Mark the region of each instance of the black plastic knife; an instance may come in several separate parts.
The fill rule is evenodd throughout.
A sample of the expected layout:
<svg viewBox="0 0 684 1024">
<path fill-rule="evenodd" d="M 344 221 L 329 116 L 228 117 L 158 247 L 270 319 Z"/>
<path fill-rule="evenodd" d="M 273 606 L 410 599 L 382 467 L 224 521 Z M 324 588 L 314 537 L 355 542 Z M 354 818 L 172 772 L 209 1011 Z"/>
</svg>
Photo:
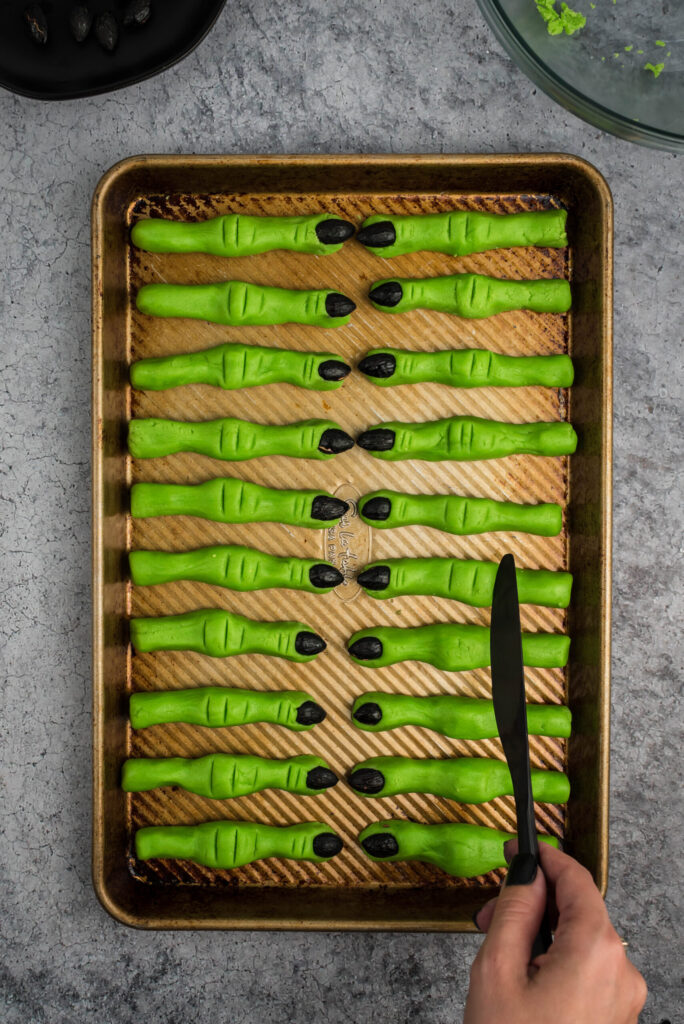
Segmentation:
<svg viewBox="0 0 684 1024">
<path fill-rule="evenodd" d="M 520 617 L 514 555 L 506 554 L 501 561 L 495 578 L 491 616 L 490 641 L 493 704 L 499 734 L 512 779 L 516 810 L 519 853 L 531 855 L 540 863 L 531 784 Z M 533 946 L 531 959 L 547 951 L 552 941 L 548 915 L 546 911 Z"/>
</svg>

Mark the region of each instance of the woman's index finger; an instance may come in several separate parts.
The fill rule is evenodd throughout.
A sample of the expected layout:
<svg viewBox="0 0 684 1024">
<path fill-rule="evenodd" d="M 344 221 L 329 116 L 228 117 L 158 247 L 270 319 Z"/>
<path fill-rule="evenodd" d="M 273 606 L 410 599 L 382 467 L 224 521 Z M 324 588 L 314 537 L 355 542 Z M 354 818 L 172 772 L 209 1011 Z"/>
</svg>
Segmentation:
<svg viewBox="0 0 684 1024">
<path fill-rule="evenodd" d="M 571 939 L 575 943 L 597 935 L 610 922 L 603 899 L 588 870 L 572 857 L 542 842 L 539 848 L 541 865 L 558 912 L 558 923 L 555 934 L 555 942 Z"/>
</svg>

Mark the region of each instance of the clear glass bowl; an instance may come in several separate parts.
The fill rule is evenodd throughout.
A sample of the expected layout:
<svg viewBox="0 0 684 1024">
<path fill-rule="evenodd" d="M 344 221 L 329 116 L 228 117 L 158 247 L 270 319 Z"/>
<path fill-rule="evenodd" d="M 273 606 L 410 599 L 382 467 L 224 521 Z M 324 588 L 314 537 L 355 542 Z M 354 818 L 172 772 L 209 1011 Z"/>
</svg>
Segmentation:
<svg viewBox="0 0 684 1024">
<path fill-rule="evenodd" d="M 675 152 L 684 152 L 684 0 L 593 0 L 594 10 L 589 0 L 569 0 L 569 7 L 586 15 L 586 26 L 574 35 L 550 36 L 533 0 L 478 0 L 479 6 L 498 39 L 518 66 L 544 91 L 571 112 L 604 130 L 634 142 Z M 647 62 L 666 65 L 658 77 L 643 67 Z"/>
</svg>

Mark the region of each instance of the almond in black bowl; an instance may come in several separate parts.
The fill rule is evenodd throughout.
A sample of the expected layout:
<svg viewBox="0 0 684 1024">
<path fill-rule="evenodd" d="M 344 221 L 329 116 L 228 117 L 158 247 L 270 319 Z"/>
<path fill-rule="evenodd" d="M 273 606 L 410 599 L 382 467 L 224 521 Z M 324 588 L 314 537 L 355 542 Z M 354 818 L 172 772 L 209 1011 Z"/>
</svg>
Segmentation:
<svg viewBox="0 0 684 1024">
<path fill-rule="evenodd" d="M 119 37 L 119 33 L 118 24 L 114 15 L 111 11 L 106 11 L 99 15 L 95 21 L 94 31 L 96 39 L 104 49 L 111 53 L 116 49 Z"/>
<path fill-rule="evenodd" d="M 76 42 L 80 43 L 84 41 L 90 33 L 93 22 L 93 15 L 90 9 L 84 4 L 77 4 L 71 10 L 69 17 L 69 24 L 71 33 Z"/>
<path fill-rule="evenodd" d="M 32 4 L 24 10 L 24 18 L 33 41 L 40 45 L 45 45 L 48 40 L 48 25 L 46 15 L 42 7 L 38 4 Z"/>
<path fill-rule="evenodd" d="M 124 10 L 123 17 L 123 23 L 125 27 L 140 27 L 144 25 L 148 22 L 151 15 L 151 4 L 150 0 L 129 0 Z"/>
</svg>

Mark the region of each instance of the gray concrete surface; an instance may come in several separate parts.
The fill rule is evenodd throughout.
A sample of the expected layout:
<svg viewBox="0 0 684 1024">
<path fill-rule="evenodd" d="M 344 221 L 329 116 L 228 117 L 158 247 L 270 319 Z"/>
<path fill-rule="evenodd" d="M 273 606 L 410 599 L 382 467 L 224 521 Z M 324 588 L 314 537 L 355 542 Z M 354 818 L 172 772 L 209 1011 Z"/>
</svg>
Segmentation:
<svg viewBox="0 0 684 1024">
<path fill-rule="evenodd" d="M 324 0 L 230 1 L 212 36 L 184 63 L 148 83 L 91 100 L 47 105 L 0 93 L 1 439 L 2 571 L 0 575 L 2 789 L 0 793 L 0 1019 L 4 1024 L 159 1023 L 310 1024 L 382 1020 L 439 1024 L 460 1020 L 476 938 L 410 935 L 142 934 L 121 928 L 99 908 L 90 886 L 89 335 L 89 201 L 96 182 L 109 165 L 136 152 L 413 152 L 570 151 L 593 161 L 609 179 L 616 201 L 615 599 L 610 910 L 652 992 L 642 1018 L 647 1024 L 682 1018 L 681 864 L 683 811 L 673 782 L 680 752 L 682 444 L 682 160 L 613 140 L 562 111 L 530 84 L 496 45 L 472 0 L 330 4 Z"/>
</svg>

